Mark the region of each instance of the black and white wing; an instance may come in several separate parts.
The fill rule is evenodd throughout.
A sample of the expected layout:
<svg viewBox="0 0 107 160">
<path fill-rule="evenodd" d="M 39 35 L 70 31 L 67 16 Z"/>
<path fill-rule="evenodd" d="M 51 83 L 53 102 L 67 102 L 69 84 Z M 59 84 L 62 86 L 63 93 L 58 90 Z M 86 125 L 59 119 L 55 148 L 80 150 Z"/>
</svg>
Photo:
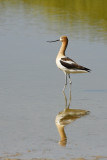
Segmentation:
<svg viewBox="0 0 107 160">
<path fill-rule="evenodd" d="M 76 62 L 71 59 L 67 57 L 63 57 L 65 58 L 61 58 L 60 61 L 61 65 L 62 65 L 66 68 L 70 70 L 81 71 L 85 72 L 83 71 L 87 72 L 90 72 L 91 70 L 87 68 L 77 64 Z"/>
</svg>

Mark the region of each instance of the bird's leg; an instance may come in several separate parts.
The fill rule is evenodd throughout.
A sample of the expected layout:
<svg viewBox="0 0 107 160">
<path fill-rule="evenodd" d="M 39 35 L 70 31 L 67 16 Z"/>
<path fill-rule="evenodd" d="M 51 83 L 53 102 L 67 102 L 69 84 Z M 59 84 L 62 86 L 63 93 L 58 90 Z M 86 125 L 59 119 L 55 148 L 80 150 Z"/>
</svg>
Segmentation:
<svg viewBox="0 0 107 160">
<path fill-rule="evenodd" d="M 71 101 L 71 97 L 72 99 L 71 94 L 71 86 L 70 84 L 69 95 L 69 101 L 68 108 L 70 107 Z"/>
<path fill-rule="evenodd" d="M 70 74 L 68 74 L 70 86 L 72 84 L 71 77 L 70 79 Z"/>
<path fill-rule="evenodd" d="M 63 89 L 63 93 L 64 92 L 67 85 L 67 73 L 65 73 L 65 84 Z"/>
<path fill-rule="evenodd" d="M 71 99 L 71 86 L 72 82 L 70 78 L 70 74 L 68 74 L 70 86 L 69 91 L 69 100 L 68 109 L 70 107 Z"/>
<path fill-rule="evenodd" d="M 63 91 L 64 96 L 65 100 L 65 108 L 69 108 L 67 106 L 67 98 L 65 92 Z"/>
</svg>

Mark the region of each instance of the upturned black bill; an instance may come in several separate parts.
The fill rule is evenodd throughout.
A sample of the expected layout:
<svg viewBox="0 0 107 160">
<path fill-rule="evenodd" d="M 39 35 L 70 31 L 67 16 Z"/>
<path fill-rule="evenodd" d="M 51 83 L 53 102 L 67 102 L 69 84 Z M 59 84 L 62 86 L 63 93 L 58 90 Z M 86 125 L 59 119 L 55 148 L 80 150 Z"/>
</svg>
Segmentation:
<svg viewBox="0 0 107 160">
<path fill-rule="evenodd" d="M 49 42 L 56 42 L 61 40 L 56 40 L 54 41 L 46 41 Z"/>
</svg>

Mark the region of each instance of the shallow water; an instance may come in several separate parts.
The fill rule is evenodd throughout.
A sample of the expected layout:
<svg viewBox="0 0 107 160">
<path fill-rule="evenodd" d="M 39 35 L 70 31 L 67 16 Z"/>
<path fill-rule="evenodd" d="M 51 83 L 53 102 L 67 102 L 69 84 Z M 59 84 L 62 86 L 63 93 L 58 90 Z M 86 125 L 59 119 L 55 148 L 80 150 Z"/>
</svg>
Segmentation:
<svg viewBox="0 0 107 160">
<path fill-rule="evenodd" d="M 48 158 L 55 159 L 62 158 L 66 159 L 83 157 L 84 158 L 90 158 L 94 159 L 93 156 L 107 156 L 107 118 L 106 114 L 107 108 L 107 71 L 106 73 L 107 65 L 106 61 L 107 57 L 107 48 L 106 44 L 107 40 L 106 14 L 105 9 L 107 2 L 103 0 L 95 1 L 92 6 L 92 1 L 87 0 L 86 3 L 79 1 L 66 1 L 70 3 L 67 5 L 62 0 L 62 6 L 56 1 L 35 1 L 1 0 L 0 3 L 0 157 L 19 158 L 23 159 L 40 158 Z M 64 83 L 64 74 L 56 68 L 55 59 L 60 46 L 60 42 L 50 44 L 45 41 L 58 39 L 61 35 L 67 35 L 69 39 L 69 43 L 66 54 L 80 64 L 89 68 L 93 71 L 88 74 L 71 75 L 72 81 L 72 86 L 71 90 L 72 94 L 72 99 L 70 108 L 90 111 L 90 114 L 74 121 L 74 122 L 65 127 L 67 139 L 66 147 L 61 147 L 58 143 L 60 139 L 55 122 L 56 115 L 65 109 L 65 101 L 62 91 Z M 68 93 L 69 91 L 67 87 L 66 92 L 67 97 L 69 100 Z"/>
</svg>

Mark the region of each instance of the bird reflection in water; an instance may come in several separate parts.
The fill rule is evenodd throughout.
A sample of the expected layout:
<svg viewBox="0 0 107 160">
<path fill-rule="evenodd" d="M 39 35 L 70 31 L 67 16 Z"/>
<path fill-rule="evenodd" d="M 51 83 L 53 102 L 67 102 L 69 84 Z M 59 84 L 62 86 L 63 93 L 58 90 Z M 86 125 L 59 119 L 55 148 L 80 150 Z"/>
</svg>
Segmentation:
<svg viewBox="0 0 107 160">
<path fill-rule="evenodd" d="M 69 98 L 69 102 L 67 105 L 67 98 L 65 94 L 65 92 L 63 92 L 65 100 L 65 109 L 57 114 L 55 121 L 60 137 L 59 145 L 60 144 L 62 146 L 66 146 L 67 142 L 67 137 L 65 132 L 64 127 L 72 122 L 77 119 L 85 115 L 89 114 L 89 111 L 78 109 L 70 109 L 71 97 L 71 84 L 70 86 Z"/>
</svg>

